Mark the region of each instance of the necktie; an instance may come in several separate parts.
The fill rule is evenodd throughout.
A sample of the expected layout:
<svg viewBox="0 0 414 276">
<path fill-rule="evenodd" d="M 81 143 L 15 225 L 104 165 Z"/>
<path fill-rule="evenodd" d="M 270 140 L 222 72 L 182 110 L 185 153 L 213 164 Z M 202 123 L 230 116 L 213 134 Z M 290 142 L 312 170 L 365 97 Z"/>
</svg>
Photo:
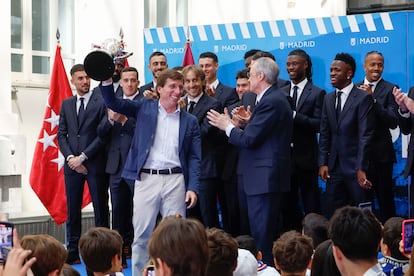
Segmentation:
<svg viewBox="0 0 414 276">
<path fill-rule="evenodd" d="M 191 113 L 193 112 L 194 107 L 196 103 L 195 101 L 190 101 L 189 103 L 189 107 L 188 112 Z"/>
<path fill-rule="evenodd" d="M 342 107 L 341 96 L 344 93 L 341 91 L 337 91 L 336 97 L 337 97 L 336 115 L 336 116 L 338 120 L 341 112 Z"/>
<path fill-rule="evenodd" d="M 298 86 L 295 85 L 293 88 L 292 104 L 292 109 L 295 110 L 296 110 L 297 100 Z"/>
<path fill-rule="evenodd" d="M 78 99 L 80 100 L 80 104 L 78 112 L 78 123 L 82 122 L 84 115 L 85 111 L 84 104 L 84 99 L 85 98 L 81 97 Z"/>
</svg>

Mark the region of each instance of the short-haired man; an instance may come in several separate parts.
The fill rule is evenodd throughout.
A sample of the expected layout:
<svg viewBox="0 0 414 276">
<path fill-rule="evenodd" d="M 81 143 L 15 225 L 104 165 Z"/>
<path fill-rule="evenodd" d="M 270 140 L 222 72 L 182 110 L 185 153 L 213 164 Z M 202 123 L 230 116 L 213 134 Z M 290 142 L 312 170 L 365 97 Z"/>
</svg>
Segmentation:
<svg viewBox="0 0 414 276">
<path fill-rule="evenodd" d="M 381 225 L 372 212 L 367 209 L 362 209 L 355 207 L 346 206 L 338 209 L 330 220 L 329 235 L 333 243 L 333 254 L 338 268 L 342 275 L 348 276 L 377 275 L 385 275 L 380 265 L 378 265 L 377 256 L 381 235 Z"/>
<path fill-rule="evenodd" d="M 113 92 L 111 79 L 105 81 L 100 85 L 107 107 L 117 112 L 136 119 L 136 126 L 130 150 L 121 176 L 134 181 L 133 210 L 134 241 L 132 245 L 132 255 L 133 275 L 139 275 L 149 259 L 147 248 L 148 241 L 155 226 L 157 217 L 160 212 L 162 217 L 178 214 L 185 217 L 186 203 L 188 208 L 194 207 L 197 201 L 197 195 L 199 188 L 201 149 L 200 129 L 196 118 L 187 112 L 182 112 L 178 104 L 183 92 L 183 75 L 175 70 L 165 70 L 158 75 L 156 90 L 160 95 L 159 99 L 143 99 L 139 101 L 133 101 L 117 98 Z"/>
<path fill-rule="evenodd" d="M 217 55 L 211 52 L 205 52 L 200 54 L 198 64 L 205 74 L 206 78 L 206 93 L 210 96 L 214 97 L 220 102 L 223 107 L 226 107 L 233 103 L 237 102 L 238 98 L 234 88 L 225 85 L 218 80 L 217 75 L 217 71 L 219 66 L 218 59 Z"/>
<path fill-rule="evenodd" d="M 162 71 L 168 68 L 167 58 L 165 54 L 159 51 L 155 51 L 150 55 L 149 60 L 148 68 L 151 72 L 153 76 L 153 80 L 152 81 L 147 83 L 139 88 L 140 93 L 146 95 L 143 93 L 147 91 L 151 94 L 155 92 L 155 88 L 157 84 L 157 81 L 158 77 Z"/>
</svg>

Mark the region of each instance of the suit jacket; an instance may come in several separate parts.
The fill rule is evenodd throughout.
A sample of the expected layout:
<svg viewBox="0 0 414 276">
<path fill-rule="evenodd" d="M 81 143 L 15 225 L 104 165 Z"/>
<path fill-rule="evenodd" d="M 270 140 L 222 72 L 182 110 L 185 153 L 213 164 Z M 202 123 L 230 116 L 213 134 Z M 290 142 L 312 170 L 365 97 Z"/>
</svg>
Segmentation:
<svg viewBox="0 0 414 276">
<path fill-rule="evenodd" d="M 266 193 L 279 192 L 287 192 L 290 188 L 290 146 L 293 124 L 292 111 L 287 100 L 282 91 L 274 85 L 269 88 L 264 94 L 261 100 L 257 105 L 252 114 L 250 120 L 244 129 L 233 128 L 230 134 L 229 142 L 239 147 L 240 151 L 238 166 L 238 173 L 242 177 L 244 190 L 247 195 L 258 195 Z"/>
<path fill-rule="evenodd" d="M 107 114 L 102 120 L 98 127 L 97 132 L 100 137 L 107 140 L 107 152 L 106 173 L 116 176 L 120 178 L 128 154 L 135 130 L 135 126 L 136 122 L 135 118 L 131 117 L 126 121 L 124 125 L 115 121 L 113 125 L 109 122 Z M 138 93 L 132 100 L 137 101 L 143 98 L 142 93 Z M 122 98 L 124 94 L 117 91 L 116 94 L 117 97 Z"/>
<path fill-rule="evenodd" d="M 305 86 L 298 100 L 296 108 L 296 114 L 294 118 L 294 123 L 292 140 L 293 146 L 293 161 L 296 166 L 302 169 L 309 170 L 317 169 L 318 165 L 318 144 L 317 135 L 319 131 L 323 102 L 326 92 L 322 89 L 314 85 L 308 81 Z M 284 92 L 286 97 L 290 97 L 291 83 L 288 85 L 281 88 Z"/>
<path fill-rule="evenodd" d="M 414 156 L 414 114 L 409 113 L 411 114 L 408 116 L 410 117 L 406 118 L 402 117 L 399 113 L 398 119 L 399 125 L 402 132 L 402 133 L 406 135 L 411 134 L 410 140 L 408 146 L 408 150 L 407 148 L 408 154 L 407 159 L 404 171 L 404 177 L 407 178 L 409 174 L 410 175 L 411 175 L 413 171 L 412 171 Z M 407 96 L 414 100 L 414 86 L 412 87 L 411 87 Z"/>
<path fill-rule="evenodd" d="M 149 99 L 144 98 L 139 101 L 133 101 L 116 98 L 112 86 L 104 86 L 100 85 L 106 106 L 115 111 L 124 114 L 129 117 L 136 117 L 136 123 L 135 131 L 130 150 L 123 170 L 122 177 L 132 180 L 140 180 L 140 172 L 148 156 L 154 141 L 157 122 L 159 104 L 159 100 Z M 196 118 L 192 115 L 186 112 L 180 112 L 179 136 L 179 146 L 178 144 L 179 157 L 187 189 L 198 192 L 200 173 L 201 147 L 200 129 Z"/>
<path fill-rule="evenodd" d="M 221 104 L 222 107 L 226 107 L 238 101 L 239 99 L 237 94 L 235 88 L 230 87 L 225 85 L 220 82 L 219 83 L 216 88 L 214 98 L 218 100 Z"/>
<path fill-rule="evenodd" d="M 222 108 L 220 102 L 204 93 L 201 97 L 198 102 L 195 106 L 193 110 L 192 114 L 197 117 L 198 123 L 200 127 L 201 137 L 201 149 L 202 153 L 201 166 L 201 179 L 214 178 L 218 177 L 218 166 L 216 161 L 217 159 L 217 147 L 220 140 L 220 135 L 223 136 L 223 132 L 209 124 L 207 117 L 207 113 L 211 108 L 219 112 L 222 112 Z M 188 107 L 188 99 L 186 96 L 185 102 Z"/>
<path fill-rule="evenodd" d="M 154 88 L 154 82 L 152 81 L 140 87 L 139 88 L 139 93 L 142 94 L 143 94 L 143 92 L 147 90 L 152 90 L 150 89 Z"/>
<path fill-rule="evenodd" d="M 373 106 L 373 111 L 375 115 L 375 119 L 376 123 L 370 147 L 370 160 L 377 162 L 395 162 L 396 160 L 395 151 L 392 140 L 390 129 L 395 129 L 398 124 L 398 111 L 397 113 L 398 106 L 395 101 L 392 93 L 393 89 L 396 85 L 382 79 L 376 85 L 374 94 L 375 102 Z M 357 86 L 364 83 L 362 82 L 357 84 Z"/>
<path fill-rule="evenodd" d="M 75 96 L 65 99 L 62 103 L 59 121 L 58 140 L 60 150 L 66 159 L 70 155 L 76 156 L 84 152 L 88 158 L 83 164 L 86 166 L 89 172 L 104 171 L 105 158 L 104 149 L 105 145 L 104 141 L 97 136 L 96 130 L 99 124 L 106 113 L 106 109 L 103 99 L 99 93 L 89 92 L 92 93 L 85 110 L 85 115 L 82 122 L 78 123 L 76 105 L 77 97 Z M 67 162 L 65 162 L 64 167 L 65 174 L 76 174 L 76 172 L 68 167 Z"/>
<path fill-rule="evenodd" d="M 343 174 L 354 176 L 357 170 L 360 169 L 367 171 L 368 167 L 368 148 L 374 131 L 375 121 L 374 113 L 372 112 L 373 102 L 373 98 L 367 93 L 353 86 L 340 114 L 338 122 L 336 118 L 335 99 L 336 95 L 335 91 L 328 94 L 325 98 L 322 112 L 320 132 L 319 149 L 319 165 L 327 165 L 330 171 L 338 165 L 340 167 Z"/>
</svg>

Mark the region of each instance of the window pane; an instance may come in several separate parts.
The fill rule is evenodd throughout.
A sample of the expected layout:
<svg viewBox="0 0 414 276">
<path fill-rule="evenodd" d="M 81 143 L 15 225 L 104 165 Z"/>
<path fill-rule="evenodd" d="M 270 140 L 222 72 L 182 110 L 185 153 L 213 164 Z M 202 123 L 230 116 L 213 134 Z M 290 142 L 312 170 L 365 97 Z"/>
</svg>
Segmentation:
<svg viewBox="0 0 414 276">
<path fill-rule="evenodd" d="M 32 50 L 45 51 L 49 51 L 49 36 L 50 38 L 49 31 L 49 0 L 32 0 L 32 20 L 33 24 L 32 29 Z M 35 68 L 34 64 L 32 68 Z"/>
<path fill-rule="evenodd" d="M 22 65 L 23 55 L 19 54 L 11 54 L 11 68 L 12 72 L 22 72 Z"/>
<path fill-rule="evenodd" d="M 22 47 L 22 5 L 21 0 L 13 0 L 15 1 L 11 1 L 11 48 L 16 48 L 21 49 Z"/>
<path fill-rule="evenodd" d="M 75 41 L 74 36 L 74 0 L 59 0 L 58 5 L 58 24 L 61 36 L 60 35 L 60 40 L 62 47 L 62 53 L 67 53 L 71 54 L 74 53 L 74 45 Z"/>
<path fill-rule="evenodd" d="M 50 70 L 49 65 L 49 57 L 39 56 L 33 56 L 32 59 L 32 73 L 45 74 L 49 74 Z"/>
</svg>

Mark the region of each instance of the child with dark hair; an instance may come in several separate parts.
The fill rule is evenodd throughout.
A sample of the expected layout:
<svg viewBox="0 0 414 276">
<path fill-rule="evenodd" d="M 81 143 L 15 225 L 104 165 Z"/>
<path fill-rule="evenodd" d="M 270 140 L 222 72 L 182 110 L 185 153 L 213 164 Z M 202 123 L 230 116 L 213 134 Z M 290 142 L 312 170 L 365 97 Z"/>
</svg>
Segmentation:
<svg viewBox="0 0 414 276">
<path fill-rule="evenodd" d="M 333 254 L 332 247 L 332 240 L 325 240 L 316 247 L 313 257 L 312 264 L 311 272 L 311 276 L 341 276 L 341 275 L 336 265 Z"/>
<path fill-rule="evenodd" d="M 387 275 L 397 276 L 401 276 L 405 273 L 408 268 L 409 264 L 409 259 L 402 254 L 399 249 L 399 244 L 401 240 L 402 224 L 404 219 L 400 217 L 391 217 L 386 221 L 382 230 L 382 236 L 380 244 L 383 257 L 378 259 L 378 263 L 382 266 L 383 272 Z"/>
<path fill-rule="evenodd" d="M 319 214 L 315 213 L 308 213 L 304 218 L 302 222 L 302 233 L 312 239 L 313 247 L 316 248 L 319 244 L 328 239 L 328 229 L 329 221 L 323 216 Z"/>
<path fill-rule="evenodd" d="M 82 235 L 79 241 L 79 247 L 82 258 L 88 270 L 92 271 L 94 276 L 102 276 L 108 274 L 115 273 L 115 275 L 122 275 L 122 255 L 123 239 L 117 231 L 102 227 L 92 227 L 83 235 Z"/>
<path fill-rule="evenodd" d="M 280 270 L 282 276 L 288 275 L 305 276 L 306 274 L 307 268 L 311 260 L 313 254 L 313 250 L 312 241 L 309 237 L 302 235 L 298 232 L 294 231 L 288 231 L 281 235 L 279 239 L 275 241 L 272 250 L 276 267 L 276 268 Z"/>
<path fill-rule="evenodd" d="M 257 244 L 254 238 L 248 235 L 241 235 L 235 238 L 238 243 L 239 248 L 244 249 L 250 251 L 257 261 L 257 275 L 262 276 L 278 276 L 280 275 L 275 268 L 269 266 L 262 261 L 262 255 L 261 251 L 257 249 Z"/>
<path fill-rule="evenodd" d="M 237 266 L 238 249 L 238 245 L 236 240 L 232 236 L 221 229 L 215 228 L 211 228 L 206 230 L 207 234 L 207 239 L 210 255 L 210 257 L 207 272 L 207 276 L 213 276 L 217 275 L 226 276 L 232 276 Z"/>
</svg>

